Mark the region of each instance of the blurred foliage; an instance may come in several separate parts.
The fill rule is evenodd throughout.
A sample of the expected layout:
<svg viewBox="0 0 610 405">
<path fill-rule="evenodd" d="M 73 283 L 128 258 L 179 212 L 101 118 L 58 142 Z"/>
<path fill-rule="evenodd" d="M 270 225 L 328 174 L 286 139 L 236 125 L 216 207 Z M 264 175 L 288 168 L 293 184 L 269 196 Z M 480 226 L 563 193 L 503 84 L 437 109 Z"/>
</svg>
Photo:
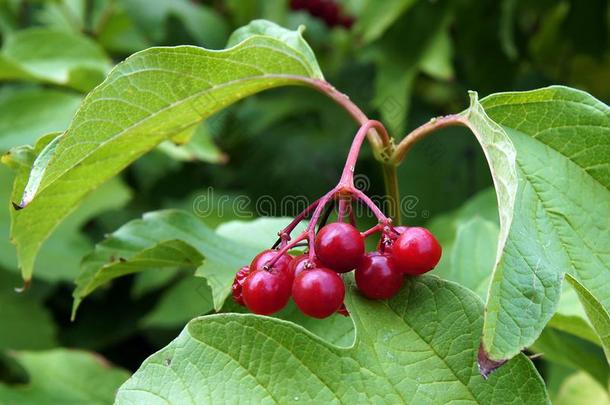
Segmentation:
<svg viewBox="0 0 610 405">
<path fill-rule="evenodd" d="M 293 29 L 302 24 L 328 81 L 352 98 L 369 116 L 382 119 L 396 140 L 431 117 L 463 110 L 469 88 L 482 94 L 564 84 L 588 91 L 601 100 L 610 102 L 610 10 L 607 0 L 501 0 L 497 1 L 355 0 L 339 2 L 343 13 L 355 19 L 352 28 L 330 27 L 304 10 L 291 10 L 289 0 L 163 0 L 152 3 L 142 0 L 5 0 L 0 3 L 0 152 L 7 153 L 2 160 L 16 170 L 28 159 L 37 140 L 45 134 L 65 129 L 83 97 L 106 76 L 112 65 L 137 51 L 153 46 L 188 44 L 220 50 L 234 29 L 256 18 L 266 18 Z M 0 390 L 26 401 L 25 390 L 10 387 L 25 374 L 30 380 L 29 395 L 55 395 L 58 400 L 82 400 L 89 397 L 42 384 L 41 379 L 57 362 L 66 378 L 75 378 L 69 364 L 83 363 L 95 379 L 101 365 L 87 355 L 57 349 L 41 352 L 28 351 L 71 346 L 96 351 L 120 366 L 134 370 L 148 354 L 168 343 L 189 318 L 212 310 L 210 291 L 201 280 L 188 282 L 183 273 L 151 276 L 146 273 L 121 279 L 95 293 L 83 305 L 75 322 L 70 324 L 71 291 L 83 257 L 108 234 L 146 212 L 163 208 L 187 208 L 212 228 L 234 219 L 250 220 L 260 209 L 254 202 L 264 196 L 276 201 L 287 195 L 314 199 L 334 184 L 356 126 L 334 103 L 308 89 L 284 88 L 257 95 L 211 117 L 195 131 L 190 142 L 165 143 L 124 171 L 121 177 L 97 190 L 44 245 L 37 267 L 37 277 L 28 292 L 15 295 L 13 288 L 20 287 L 14 250 L 8 243 L 9 223 L 8 210 L 0 210 L 0 352 L 13 354 L 0 357 Z M 443 259 L 460 263 L 464 275 L 483 270 L 494 257 L 497 216 L 492 194 L 485 192 L 464 203 L 492 183 L 482 151 L 467 130 L 449 129 L 418 144 L 399 170 L 401 193 L 407 198 L 403 221 L 409 224 L 431 223 L 448 252 Z M 598 346 L 583 339 L 587 330 L 576 337 L 561 329 L 561 318 L 532 348 L 549 354 L 540 366 L 557 403 L 574 403 L 585 386 L 607 394 L 607 365 L 587 360 L 601 354 Z M 383 183 L 379 167 L 365 147 L 357 170 L 367 175 L 368 194 L 384 195 Z M 5 207 L 10 207 L 13 171 L 0 166 L 0 196 Z M 115 369 L 103 384 L 117 385 L 127 374 Z M 328 330 L 325 324 L 296 320 L 316 333 Z M 463 250 L 481 249 L 472 270 Z M 582 356 L 565 356 L 560 349 L 564 343 L 581 352 Z M 348 345 L 351 339 L 348 331 L 331 339 Z M 565 302 L 565 316 L 579 316 L 575 307 Z M 260 231 L 252 230 L 241 239 L 259 241 Z M 263 213 L 278 216 L 294 216 L 297 211 Z M 332 319 L 327 324 L 348 326 L 342 318 Z M 240 204 L 241 215 L 236 218 L 234 204 Z"/>
</svg>

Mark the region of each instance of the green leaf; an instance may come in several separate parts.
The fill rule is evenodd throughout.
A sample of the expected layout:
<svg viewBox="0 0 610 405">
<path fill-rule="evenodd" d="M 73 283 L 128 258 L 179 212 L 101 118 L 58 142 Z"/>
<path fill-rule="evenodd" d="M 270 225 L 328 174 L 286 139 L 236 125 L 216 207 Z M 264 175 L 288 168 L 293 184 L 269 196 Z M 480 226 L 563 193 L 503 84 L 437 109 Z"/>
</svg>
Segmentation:
<svg viewBox="0 0 610 405">
<path fill-rule="evenodd" d="M 150 328 L 176 328 L 181 327 L 191 319 L 197 316 L 206 314 L 213 310 L 212 292 L 204 280 L 200 278 L 187 277 L 180 280 L 163 293 L 162 297 L 150 313 L 147 314 L 142 321 L 142 326 Z"/>
<path fill-rule="evenodd" d="M 454 76 L 454 70 L 452 64 L 453 52 L 449 27 L 449 24 L 445 24 L 442 29 L 437 31 L 421 58 L 420 67 L 423 72 L 431 76 L 440 80 L 451 80 Z"/>
<path fill-rule="evenodd" d="M 485 299 L 489 285 L 490 278 L 495 259 L 499 229 L 495 222 L 488 221 L 480 217 L 475 217 L 470 220 L 459 224 L 457 230 L 455 242 L 450 253 L 450 268 L 448 272 L 436 272 L 437 275 L 459 283 L 469 288 L 483 299 Z"/>
<path fill-rule="evenodd" d="M 155 43 L 165 43 L 168 32 L 168 23 L 171 16 L 177 18 L 184 29 L 203 46 L 213 48 L 221 48 L 229 33 L 227 24 L 223 18 L 211 7 L 185 0 L 157 0 L 154 7 L 149 7 L 149 3 L 145 0 L 122 0 L 122 4 L 128 14 L 143 33 Z"/>
<path fill-rule="evenodd" d="M 610 316 L 604 304 L 594 297 L 590 291 L 573 276 L 566 274 L 566 278 L 572 287 L 575 289 L 587 315 L 601 342 L 605 355 L 606 359 L 610 364 Z"/>
<path fill-rule="evenodd" d="M 172 141 L 164 141 L 159 145 L 159 149 L 171 157 L 177 160 L 188 161 L 193 161 L 197 160 L 212 163 L 225 163 L 228 157 L 214 144 L 211 133 L 205 122 L 193 128 L 188 137 L 177 144 Z"/>
<path fill-rule="evenodd" d="M 350 317 L 347 317 L 340 314 L 335 314 L 323 319 L 312 318 L 303 314 L 291 300 L 286 308 L 276 315 L 277 318 L 289 321 L 303 327 L 312 333 L 323 339 L 323 340 L 336 346 L 345 347 L 350 347 L 354 344 L 355 334 L 354 325 Z"/>
<path fill-rule="evenodd" d="M 583 370 L 587 372 L 601 384 L 605 386 L 608 382 L 610 369 L 602 351 L 600 347 L 591 343 L 566 333 L 547 327 L 533 345 L 529 349 L 542 355 L 545 360 L 555 362 L 568 367 Z"/>
<path fill-rule="evenodd" d="M 347 300 L 357 331 L 354 346 L 347 348 L 337 347 L 314 336 L 302 328 L 286 321 L 252 315 L 226 314 L 195 318 L 172 343 L 146 360 L 140 368 L 120 389 L 116 398 L 117 403 L 198 403 L 214 401 L 233 402 L 282 403 L 299 401 L 321 403 L 385 402 L 390 403 L 447 403 L 452 401 L 480 403 L 549 403 L 542 380 L 528 359 L 523 354 L 512 360 L 485 381 L 477 372 L 476 360 L 482 323 L 482 305 L 476 296 L 456 284 L 445 282 L 433 277 L 409 278 L 401 293 L 390 301 L 377 302 L 363 299 L 351 288 Z"/>
<path fill-rule="evenodd" d="M 77 279 L 74 294 L 73 316 L 81 301 L 98 287 L 118 277 L 138 272 L 155 270 L 171 271 L 181 268 L 197 269 L 197 274 L 205 277 L 212 290 L 214 307 L 219 310 L 228 294 L 236 271 L 245 264 L 249 263 L 259 251 L 249 246 L 232 241 L 216 233 L 205 225 L 196 217 L 188 212 L 173 210 L 165 210 L 145 214 L 143 218 L 129 222 L 96 246 L 95 250 L 84 259 L 82 265 L 82 272 Z"/>
<path fill-rule="evenodd" d="M 81 100 L 80 96 L 65 92 L 55 90 L 36 88 L 5 88 L 0 93 L 0 152 L 5 152 L 11 148 L 25 144 L 34 144 L 40 135 L 55 131 L 61 131 L 67 127 Z"/>
<path fill-rule="evenodd" d="M 16 293 L 15 288 L 20 286 L 21 281 L 18 276 L 0 269 L 0 317 L 2 324 L 0 331 L 0 351 L 7 349 L 14 350 L 34 350 L 47 349 L 55 346 L 57 329 L 50 311 L 44 307 L 43 301 L 47 290 L 43 284 L 38 284 L 25 294 Z"/>
<path fill-rule="evenodd" d="M 598 383 L 587 374 L 583 372 L 579 372 L 568 377 L 563 383 L 557 396 L 553 401 L 553 405 L 606 405 L 610 404 L 610 397 L 605 386 Z"/>
<path fill-rule="evenodd" d="M 454 212 L 440 216 L 432 220 L 428 227 L 437 236 L 443 247 L 443 256 L 434 271 L 435 275 L 461 284 L 476 292 L 485 301 L 490 278 L 494 265 L 498 231 L 497 206 L 493 189 L 481 192 L 469 200 L 459 209 Z M 547 325 L 557 330 L 568 333 L 601 346 L 600 339 L 594 330 L 576 293 L 569 283 L 564 283 L 558 307 L 555 313 Z"/>
<path fill-rule="evenodd" d="M 375 46 L 376 51 L 374 57 L 377 67 L 375 79 L 375 97 L 373 101 L 374 106 L 379 109 L 385 124 L 391 133 L 400 134 L 404 132 L 407 120 L 407 114 L 409 110 L 412 87 L 416 77 L 420 70 L 426 70 L 435 74 L 444 74 L 444 70 L 450 69 L 450 51 L 446 45 L 446 35 L 449 25 L 449 9 L 447 5 L 425 2 L 421 2 L 410 9 L 400 21 L 388 31 L 383 40 Z"/>
<path fill-rule="evenodd" d="M 14 213 L 12 238 L 16 243 L 24 280 L 30 279 L 37 251 L 42 243 L 65 216 L 75 209 L 84 196 L 139 157 L 163 141 L 178 135 L 229 104 L 259 91 L 284 85 L 302 85 L 304 77 L 321 78 L 319 66 L 302 52 L 302 47 L 296 48 L 273 37 L 253 35 L 232 48 L 221 51 L 212 51 L 189 46 L 170 48 L 153 48 L 133 55 L 114 69 L 103 83 L 90 93 L 79 109 L 71 125 L 58 143 L 52 156 L 39 175 L 30 177 L 30 189 L 34 192 L 33 199 L 26 208 Z M 274 33 L 289 31 L 274 27 Z"/>
<path fill-rule="evenodd" d="M 555 313 L 547 325 L 555 329 L 566 332 L 601 346 L 602 344 L 598 335 L 593 328 L 585 310 L 575 289 L 571 284 L 569 278 L 563 283 L 561 295 L 557 309 Z"/>
<path fill-rule="evenodd" d="M 434 270 L 434 274 L 443 278 L 459 283 L 477 293 L 485 301 L 495 260 L 495 256 L 499 230 L 497 223 L 497 209 L 494 191 L 491 189 L 480 193 L 468 201 L 459 209 L 452 213 L 446 214 L 431 221 L 428 228 L 437 236 L 443 247 L 443 255 L 440 262 Z M 575 290 L 568 283 L 564 283 L 558 307 L 548 324 L 551 328 L 568 333 L 601 346 L 600 340 L 588 319 L 585 310 L 581 304 Z"/>
<path fill-rule="evenodd" d="M 278 232 L 285 227 L 291 222 L 292 218 L 282 217 L 262 217 L 251 221 L 235 220 L 225 222 L 218 226 L 216 232 L 220 235 L 226 238 L 237 242 L 241 244 L 250 246 L 259 250 L 270 248 L 278 238 Z M 294 228 L 293 235 L 297 235 L 306 229 L 307 221 L 303 221 Z"/>
<path fill-rule="evenodd" d="M 110 68 L 110 61 L 101 48 L 89 38 L 76 34 L 60 30 L 44 28 L 31 28 L 26 30 L 18 31 L 8 36 L 0 54 L 0 80 L 32 80 L 67 86 L 79 90 L 88 91 L 101 81 Z"/>
<path fill-rule="evenodd" d="M 52 236 L 42 244 L 36 268 L 41 279 L 49 281 L 57 281 L 62 280 L 73 281 L 80 267 L 80 262 L 84 255 L 90 251 L 93 245 L 90 239 L 82 233 L 82 227 L 92 218 L 104 212 L 122 207 L 131 197 L 131 190 L 118 178 L 112 180 L 105 184 L 86 198 L 80 207 L 63 222 Z M 0 210 L 0 231 L 5 237 L 0 242 L 0 265 L 11 271 L 18 272 L 16 252 L 9 239 L 11 203 L 21 196 L 29 173 L 36 154 L 53 142 L 54 133 L 41 138 L 34 148 L 27 146 L 14 148 L 2 158 L 3 163 L 13 168 L 15 173 L 11 173 L 7 167 L 0 167 L 0 200 L 7 209 Z M 10 183 L 14 183 L 11 197 Z"/>
<path fill-rule="evenodd" d="M 606 158 L 610 149 L 610 109 L 586 93 L 563 87 L 551 87 L 534 91 L 491 95 L 479 103 L 473 98 L 471 107 L 463 114 L 482 145 L 489 162 L 497 193 L 501 226 L 496 263 L 487 300 L 483 333 L 483 345 L 491 359 L 498 360 L 510 358 L 534 342 L 557 308 L 563 279 L 568 273 L 590 292 L 590 298 L 606 311 L 610 306 L 609 294 L 610 278 L 610 236 L 602 218 L 610 218 L 610 165 Z"/>
<path fill-rule="evenodd" d="M 380 37 L 383 33 L 395 20 L 399 18 L 401 14 L 417 3 L 415 0 L 386 0 L 382 6 L 375 0 L 368 0 L 360 14 L 357 22 L 356 29 L 363 34 L 364 40 L 370 42 Z"/>
<path fill-rule="evenodd" d="M 249 39 L 259 37 L 269 37 L 282 42 L 297 52 L 299 56 L 310 69 L 309 75 L 316 78 L 323 79 L 323 75 L 319 67 L 315 56 L 309 45 L 304 39 L 302 35 L 305 29 L 302 25 L 297 31 L 288 30 L 284 28 L 265 20 L 254 20 L 247 25 L 236 30 L 231 36 L 228 41 L 228 46 L 235 46 Z"/>
<path fill-rule="evenodd" d="M 99 404 L 112 404 L 117 388 L 130 376 L 126 371 L 113 367 L 104 359 L 98 355 L 82 351 L 59 349 L 40 352 L 17 352 L 13 356 L 25 369 L 30 377 L 26 385 L 10 385 L 0 382 L 0 402 L 8 404 Z"/>
</svg>

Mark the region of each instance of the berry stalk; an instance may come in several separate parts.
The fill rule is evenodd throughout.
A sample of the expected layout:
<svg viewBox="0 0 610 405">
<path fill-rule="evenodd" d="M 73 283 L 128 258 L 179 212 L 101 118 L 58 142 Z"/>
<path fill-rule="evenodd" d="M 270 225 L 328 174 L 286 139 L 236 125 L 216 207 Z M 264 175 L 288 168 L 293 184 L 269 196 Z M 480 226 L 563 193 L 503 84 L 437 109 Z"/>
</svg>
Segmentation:
<svg viewBox="0 0 610 405">
<path fill-rule="evenodd" d="M 468 126 L 468 122 L 464 116 L 460 114 L 454 114 L 450 115 L 434 118 L 412 131 L 400 141 L 400 143 L 396 146 L 390 159 L 390 162 L 396 165 L 400 164 L 413 145 L 419 141 L 437 130 L 451 126 Z"/>
</svg>

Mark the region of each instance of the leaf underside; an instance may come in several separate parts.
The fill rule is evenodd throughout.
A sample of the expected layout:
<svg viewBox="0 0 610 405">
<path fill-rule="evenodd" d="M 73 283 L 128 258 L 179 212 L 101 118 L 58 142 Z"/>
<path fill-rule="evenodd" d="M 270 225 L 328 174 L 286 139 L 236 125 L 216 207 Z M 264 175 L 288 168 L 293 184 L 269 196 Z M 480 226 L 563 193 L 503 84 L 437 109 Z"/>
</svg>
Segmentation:
<svg viewBox="0 0 610 405">
<path fill-rule="evenodd" d="M 329 344 L 290 322 L 252 315 L 227 314 L 207 316 L 193 320 L 172 343 L 146 360 L 140 368 L 120 389 L 116 403 L 181 403 L 232 402 L 279 403 L 298 401 L 320 403 L 355 403 L 359 401 L 382 403 L 446 403 L 453 401 L 468 403 L 548 403 L 543 383 L 530 361 L 523 354 L 516 357 L 486 380 L 480 376 L 475 362 L 482 325 L 482 304 L 475 295 L 462 287 L 433 277 L 408 279 L 402 292 L 390 301 L 377 302 L 364 299 L 352 287 L 346 300 L 356 327 L 356 341 L 352 347 L 342 348 Z"/>
<path fill-rule="evenodd" d="M 501 224 L 499 252 L 489 288 L 483 331 L 483 344 L 490 359 L 500 360 L 510 358 L 534 342 L 557 308 L 563 279 L 568 274 L 573 282 L 583 287 L 606 314 L 610 306 L 610 232 L 605 219 L 610 216 L 610 108 L 584 92 L 557 86 L 533 91 L 492 95 L 474 104 L 463 114 L 469 121 L 468 125 L 478 136 L 487 155 L 496 186 Z M 499 144 L 503 145 L 505 159 L 499 159 L 494 155 Z M 501 143 L 489 141 L 501 138 Z M 582 291 L 577 290 L 583 300 Z"/>
</svg>

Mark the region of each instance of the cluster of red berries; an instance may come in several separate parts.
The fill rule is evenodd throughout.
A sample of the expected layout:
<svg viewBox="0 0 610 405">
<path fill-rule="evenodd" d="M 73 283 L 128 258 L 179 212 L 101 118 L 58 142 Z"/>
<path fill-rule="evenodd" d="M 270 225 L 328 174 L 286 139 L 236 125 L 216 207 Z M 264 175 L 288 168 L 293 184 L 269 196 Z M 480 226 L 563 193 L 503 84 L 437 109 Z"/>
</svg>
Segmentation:
<svg viewBox="0 0 610 405">
<path fill-rule="evenodd" d="M 315 238 L 315 256 L 304 254 L 293 257 L 283 250 L 269 249 L 258 254 L 249 266 L 245 266 L 238 271 L 232 287 L 233 299 L 254 313 L 266 315 L 272 314 L 284 308 L 292 296 L 297 307 L 306 315 L 316 318 L 325 318 L 336 312 L 347 314 L 343 304 L 345 289 L 341 274 L 354 270 L 356 285 L 364 296 L 371 299 L 387 299 L 395 295 L 401 288 L 404 275 L 415 276 L 420 275 L 434 268 L 441 258 L 441 247 L 436 239 L 427 229 L 418 227 L 392 227 L 388 225 L 378 225 L 371 231 L 362 233 L 350 223 L 336 222 L 320 228 Z M 382 233 L 376 252 L 365 253 L 364 238 L 377 230 Z"/>
<path fill-rule="evenodd" d="M 292 0 L 290 5 L 293 10 L 303 10 L 316 17 L 324 21 L 326 25 L 330 27 L 341 26 L 348 29 L 354 24 L 354 18 L 343 14 L 339 5 L 334 0 Z"/>
<path fill-rule="evenodd" d="M 232 288 L 234 300 L 256 314 L 268 315 L 280 311 L 292 297 L 297 307 L 306 315 L 316 318 L 325 318 L 337 312 L 348 315 L 344 304 L 345 288 L 341 274 L 355 270 L 355 279 L 357 287 L 364 296 L 371 299 L 389 299 L 401 289 L 404 275 L 416 276 L 425 273 L 435 267 L 441 256 L 441 247 L 433 235 L 426 229 L 417 227 L 393 227 L 390 219 L 377 207 L 373 201 L 354 185 L 354 170 L 361 146 L 369 131 L 374 128 L 387 142 L 391 143 L 386 130 L 380 122 L 369 119 L 360 127 L 351 145 L 341 177 L 337 185 L 298 215 L 288 226 L 278 233 L 279 239 L 276 244 L 279 248 L 266 250 L 258 254 L 249 265 L 242 268 L 237 272 Z M 354 203 L 364 203 L 378 219 L 378 224 L 362 233 L 356 228 L 356 220 L 352 207 Z M 365 253 L 364 238 L 379 232 L 381 236 L 376 252 Z M 293 239 L 290 234 L 300 222 L 309 217 L 310 221 L 305 230 Z M 305 241 L 308 248 L 308 253 L 293 257 L 288 253 Z M 337 205 L 338 222 L 325 225 L 329 215 Z"/>
</svg>

